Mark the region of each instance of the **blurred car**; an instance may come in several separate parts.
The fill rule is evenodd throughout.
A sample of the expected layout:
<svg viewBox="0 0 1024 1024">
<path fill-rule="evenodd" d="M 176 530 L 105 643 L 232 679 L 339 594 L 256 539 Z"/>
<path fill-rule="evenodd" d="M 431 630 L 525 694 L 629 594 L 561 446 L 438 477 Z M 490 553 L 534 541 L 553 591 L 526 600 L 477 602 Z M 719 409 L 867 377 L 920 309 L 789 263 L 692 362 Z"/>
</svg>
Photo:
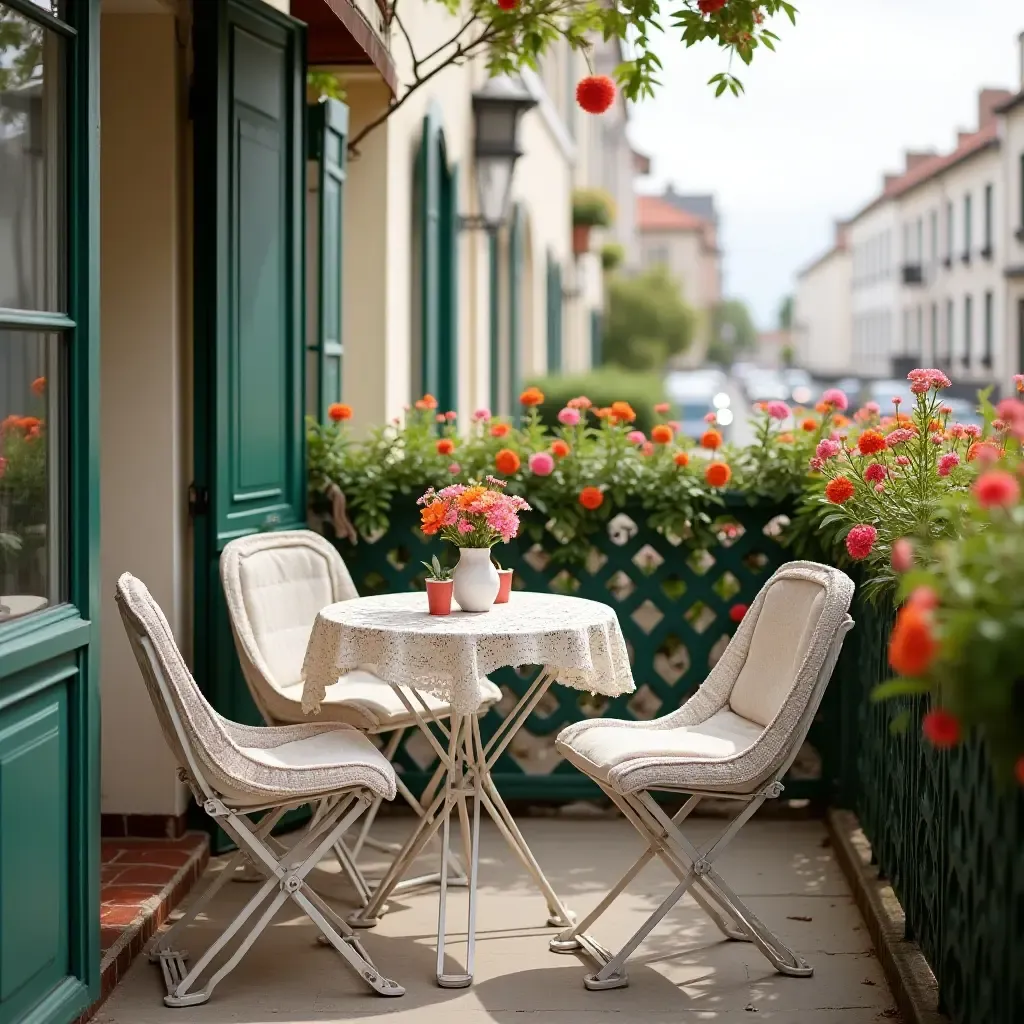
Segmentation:
<svg viewBox="0 0 1024 1024">
<path fill-rule="evenodd" d="M 777 400 L 788 401 L 790 397 L 790 390 L 781 375 L 775 371 L 761 369 L 749 375 L 745 383 L 746 395 L 751 402 L 759 402 Z"/>
<path fill-rule="evenodd" d="M 731 368 L 731 374 L 741 385 L 745 386 L 747 378 L 760 370 L 755 363 L 747 361 L 740 361 L 733 364 Z"/>
<path fill-rule="evenodd" d="M 783 370 L 781 376 L 789 391 L 789 399 L 799 405 L 808 405 L 814 396 L 814 383 L 810 374 L 805 370 L 798 368 L 788 368 Z"/>
<path fill-rule="evenodd" d="M 698 438 L 709 427 L 705 417 L 712 412 L 716 414 L 716 427 L 728 441 L 734 416 L 728 391 L 728 380 L 723 372 L 716 370 L 673 371 L 665 380 L 666 394 L 676 408 L 682 434 L 693 439 Z"/>
<path fill-rule="evenodd" d="M 838 381 L 832 386 L 844 392 L 848 397 L 851 406 L 858 406 L 864 393 L 864 384 L 860 379 L 853 377 L 844 377 Z"/>
</svg>

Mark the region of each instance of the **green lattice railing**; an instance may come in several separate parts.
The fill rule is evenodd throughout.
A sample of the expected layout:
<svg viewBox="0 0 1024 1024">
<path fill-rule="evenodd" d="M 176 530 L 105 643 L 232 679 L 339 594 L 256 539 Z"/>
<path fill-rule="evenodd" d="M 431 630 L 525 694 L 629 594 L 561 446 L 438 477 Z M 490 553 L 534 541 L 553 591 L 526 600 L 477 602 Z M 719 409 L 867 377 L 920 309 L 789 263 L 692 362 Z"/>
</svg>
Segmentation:
<svg viewBox="0 0 1024 1024">
<path fill-rule="evenodd" d="M 637 693 L 612 700 L 554 686 L 496 766 L 495 780 L 507 799 L 568 800 L 594 796 L 597 788 L 554 753 L 554 737 L 562 727 L 583 717 L 653 718 L 675 709 L 698 687 L 736 629 L 728 614 L 732 605 L 751 602 L 769 575 L 788 558 L 784 545 L 788 521 L 777 506 L 750 506 L 738 499 L 715 511 L 717 544 L 701 551 L 649 529 L 642 510 L 629 510 L 611 520 L 583 566 L 567 566 L 551 559 L 558 542 L 548 534 L 540 544 L 520 540 L 498 550 L 503 566 L 514 568 L 516 588 L 559 591 L 607 603 L 616 609 L 631 657 Z M 418 532 L 415 509 L 394 512 L 389 532 L 374 543 L 336 541 L 361 594 L 422 588 L 422 562 L 442 546 Z M 827 701 L 787 784 L 787 797 L 825 800 L 837 773 L 834 700 Z M 410 735 L 395 761 L 412 789 L 424 783 L 433 765 L 432 750 L 420 735 Z M 506 700 L 488 715 L 482 726 L 488 736 L 525 688 L 535 669 L 502 669 L 492 677 L 506 692 Z"/>
<path fill-rule="evenodd" d="M 906 913 L 908 937 L 919 944 L 937 976 L 943 1008 L 956 1024 L 1020 1024 L 1024 1019 L 1024 833 L 1024 796 L 1016 787 L 994 781 L 983 743 L 976 738 L 950 753 L 938 753 L 923 741 L 918 723 L 925 706 L 921 699 L 911 704 L 913 726 L 895 734 L 890 726 L 893 716 L 909 703 L 873 704 L 868 698 L 872 686 L 890 675 L 885 653 L 892 616 L 857 600 L 854 613 L 859 625 L 848 638 L 834 683 L 855 728 L 846 730 L 844 793 L 855 806 L 883 876 L 889 879 Z"/>
</svg>

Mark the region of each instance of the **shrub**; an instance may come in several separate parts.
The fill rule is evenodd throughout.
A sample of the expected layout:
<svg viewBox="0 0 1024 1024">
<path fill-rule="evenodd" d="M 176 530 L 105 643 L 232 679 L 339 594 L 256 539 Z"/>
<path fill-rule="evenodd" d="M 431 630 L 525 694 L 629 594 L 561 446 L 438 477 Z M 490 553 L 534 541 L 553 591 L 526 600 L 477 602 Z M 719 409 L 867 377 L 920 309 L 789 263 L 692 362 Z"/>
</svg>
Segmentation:
<svg viewBox="0 0 1024 1024">
<path fill-rule="evenodd" d="M 605 368 L 586 374 L 560 376 L 531 380 L 545 396 L 538 409 L 541 422 L 552 428 L 558 425 L 557 414 L 570 400 L 579 396 L 588 396 L 597 408 L 610 407 L 613 402 L 621 400 L 629 403 L 637 413 L 636 428 L 648 434 L 658 420 L 652 408 L 665 400 L 663 380 L 658 374 L 628 373 L 617 369 Z"/>
<path fill-rule="evenodd" d="M 572 199 L 572 221 L 574 225 L 594 227 L 607 227 L 612 223 L 615 217 L 614 203 L 609 195 L 602 190 L 592 189 L 579 189 L 574 191 Z"/>
<path fill-rule="evenodd" d="M 617 243 L 607 243 L 600 249 L 600 254 L 602 269 L 606 272 L 610 272 L 618 268 L 622 263 L 624 259 L 625 251 L 623 246 Z"/>
</svg>

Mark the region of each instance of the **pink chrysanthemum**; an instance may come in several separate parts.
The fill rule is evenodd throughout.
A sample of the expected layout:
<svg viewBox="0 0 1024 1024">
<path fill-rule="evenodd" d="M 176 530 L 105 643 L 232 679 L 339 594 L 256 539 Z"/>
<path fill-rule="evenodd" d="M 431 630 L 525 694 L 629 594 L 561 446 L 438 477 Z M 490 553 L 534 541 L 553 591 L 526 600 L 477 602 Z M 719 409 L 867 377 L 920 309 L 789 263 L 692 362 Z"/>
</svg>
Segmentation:
<svg viewBox="0 0 1024 1024">
<path fill-rule="evenodd" d="M 879 403 L 872 401 L 865 403 L 864 411 L 872 415 L 878 415 L 880 412 L 880 408 Z"/>
<path fill-rule="evenodd" d="M 785 402 L 776 400 L 768 402 L 765 410 L 771 419 L 780 420 L 786 420 L 791 414 L 790 408 Z"/>
<path fill-rule="evenodd" d="M 882 481 L 886 478 L 887 474 L 886 468 L 879 463 L 875 462 L 867 466 L 864 472 L 864 478 L 869 482 L 876 483 Z"/>
<path fill-rule="evenodd" d="M 841 390 L 837 388 L 832 388 L 825 391 L 822 396 L 822 402 L 834 410 L 845 412 L 848 408 L 848 399 L 846 394 Z"/>
<path fill-rule="evenodd" d="M 973 491 L 980 505 L 985 508 L 1006 507 L 1017 504 L 1021 496 L 1020 484 L 1012 474 L 1002 470 L 989 470 L 982 474 L 974 484 Z"/>
<path fill-rule="evenodd" d="M 982 433 L 982 428 L 976 424 L 969 424 L 964 426 L 964 432 L 966 436 L 975 439 L 980 438 Z"/>
<path fill-rule="evenodd" d="M 828 438 L 820 441 L 816 448 L 816 456 L 823 460 L 827 460 L 836 457 L 842 449 L 841 443 L 837 440 L 832 438 Z"/>
<path fill-rule="evenodd" d="M 646 440 L 646 435 L 641 431 L 635 430 L 628 433 L 627 432 L 626 439 L 635 444 L 643 444 Z"/>
<path fill-rule="evenodd" d="M 935 432 L 930 436 L 930 440 L 933 445 L 940 446 L 943 444 L 945 439 L 943 434 L 940 432 Z"/>
<path fill-rule="evenodd" d="M 851 557 L 857 560 L 863 560 L 871 554 L 877 537 L 877 531 L 875 527 L 865 524 L 860 524 L 851 528 L 846 538 L 846 548 Z"/>
<path fill-rule="evenodd" d="M 575 426 L 579 424 L 581 416 L 577 408 L 570 407 L 566 407 L 558 411 L 557 418 L 560 423 L 566 426 Z"/>
<path fill-rule="evenodd" d="M 537 452 L 530 455 L 528 462 L 530 470 L 534 475 L 541 476 L 549 476 L 554 469 L 555 465 L 553 457 L 546 452 Z"/>
<path fill-rule="evenodd" d="M 948 452 L 939 458 L 937 472 L 940 477 L 947 477 L 953 468 L 960 464 L 960 456 L 955 452 Z"/>
<path fill-rule="evenodd" d="M 893 448 L 898 445 L 906 443 L 914 439 L 915 435 L 914 431 L 907 428 L 897 428 L 890 432 L 885 439 L 887 447 Z"/>
<path fill-rule="evenodd" d="M 905 455 L 897 456 L 896 461 L 897 465 L 904 467 L 910 465 L 911 461 L 909 457 Z"/>
<path fill-rule="evenodd" d="M 485 408 L 480 408 L 475 411 L 473 415 L 473 419 L 478 422 L 483 421 L 488 421 L 491 417 L 491 413 L 489 409 Z"/>
</svg>

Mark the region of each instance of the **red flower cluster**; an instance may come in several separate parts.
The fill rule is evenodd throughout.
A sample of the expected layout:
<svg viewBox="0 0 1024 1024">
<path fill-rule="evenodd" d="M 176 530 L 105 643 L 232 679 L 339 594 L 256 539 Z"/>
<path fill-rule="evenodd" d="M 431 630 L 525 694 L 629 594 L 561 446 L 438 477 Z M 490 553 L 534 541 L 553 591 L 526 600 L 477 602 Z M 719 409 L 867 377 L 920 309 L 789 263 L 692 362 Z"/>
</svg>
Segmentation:
<svg viewBox="0 0 1024 1024">
<path fill-rule="evenodd" d="M 616 93 L 616 88 L 612 79 L 604 74 L 597 76 L 588 76 L 580 80 L 576 88 L 576 97 L 578 105 L 585 111 L 592 114 L 602 114 L 612 106 Z"/>
</svg>

